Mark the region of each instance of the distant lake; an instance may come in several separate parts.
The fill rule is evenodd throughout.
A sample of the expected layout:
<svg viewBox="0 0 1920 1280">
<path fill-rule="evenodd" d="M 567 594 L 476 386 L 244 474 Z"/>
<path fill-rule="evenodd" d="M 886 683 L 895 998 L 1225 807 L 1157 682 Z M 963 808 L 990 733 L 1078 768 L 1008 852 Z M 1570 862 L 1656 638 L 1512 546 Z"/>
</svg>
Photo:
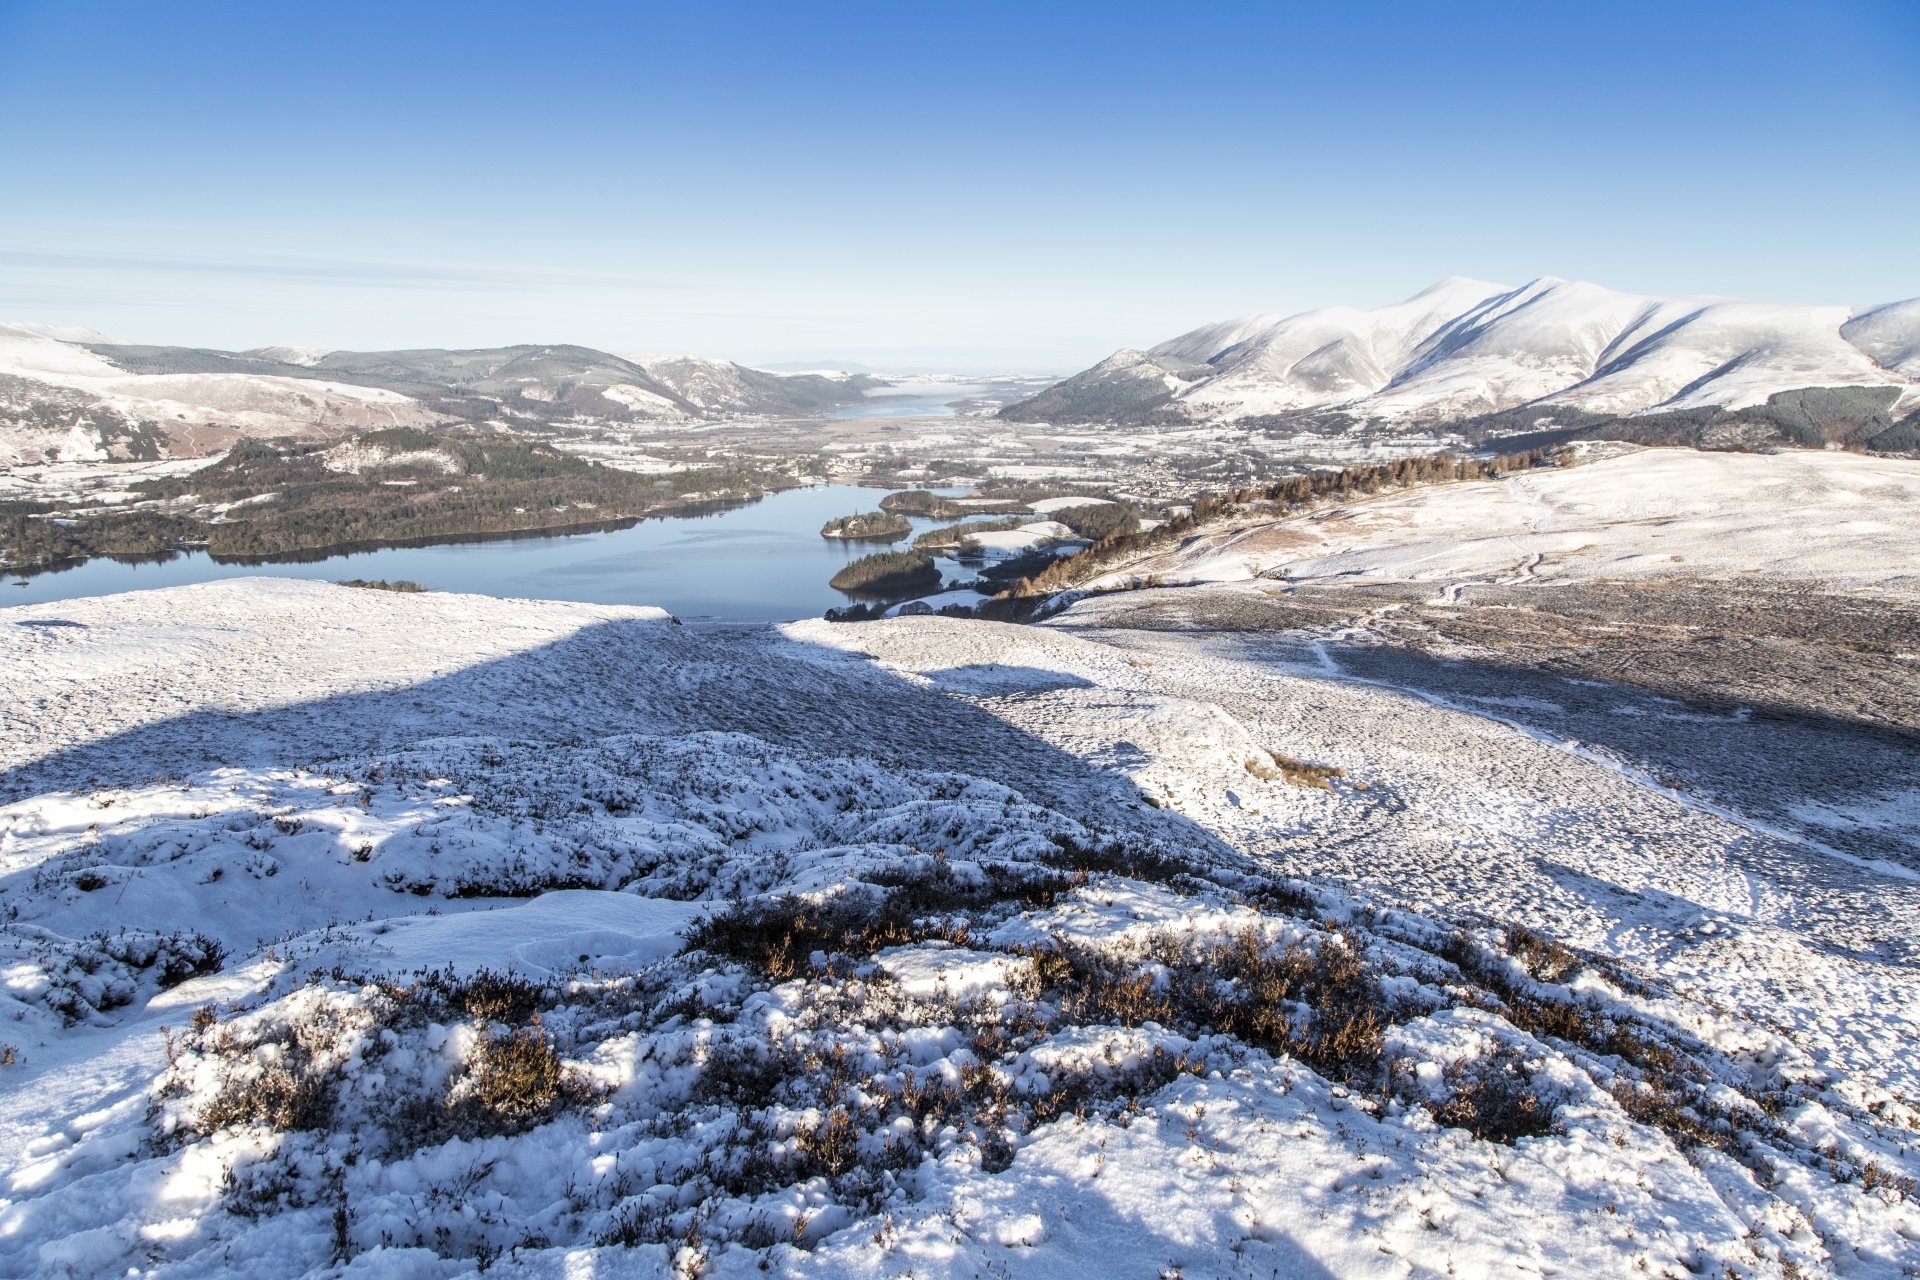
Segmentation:
<svg viewBox="0 0 1920 1280">
<path fill-rule="evenodd" d="M 938 380 L 898 379 L 886 387 L 873 389 L 868 402 L 845 406 L 824 416 L 840 420 L 872 418 L 955 417 L 951 404 L 977 396 L 990 389 L 988 384 Z"/>
<path fill-rule="evenodd" d="M 204 552 L 184 552 L 163 563 L 128 565 L 102 559 L 24 579 L 0 577 L 0 606 L 38 604 L 79 597 L 261 575 L 309 579 L 410 579 L 434 590 L 595 603 L 658 605 L 679 616 L 762 621 L 814 617 L 851 599 L 826 583 L 845 562 L 874 551 L 907 547 L 910 537 L 892 543 L 843 541 L 819 536 L 827 519 L 876 509 L 886 490 L 842 485 L 825 485 L 781 492 L 748 505 L 712 514 L 648 519 L 628 529 L 364 551 L 303 563 L 219 564 Z M 947 559 L 938 561 L 948 582 L 972 580 L 973 572 Z M 914 534 L 951 521 L 914 519 Z"/>
</svg>

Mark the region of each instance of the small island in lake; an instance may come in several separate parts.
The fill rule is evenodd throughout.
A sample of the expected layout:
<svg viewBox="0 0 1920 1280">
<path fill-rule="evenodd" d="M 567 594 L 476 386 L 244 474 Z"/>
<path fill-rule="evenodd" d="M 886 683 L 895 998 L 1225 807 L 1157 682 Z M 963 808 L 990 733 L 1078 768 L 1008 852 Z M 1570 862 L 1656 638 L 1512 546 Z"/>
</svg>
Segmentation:
<svg viewBox="0 0 1920 1280">
<path fill-rule="evenodd" d="M 853 540 L 893 541 L 911 532 L 911 522 L 903 516 L 887 511 L 874 511 L 836 518 L 828 521 L 821 529 L 821 537 Z"/>
<path fill-rule="evenodd" d="M 932 557 L 924 552 L 879 552 L 852 561 L 830 579 L 830 586 L 840 590 L 878 593 L 936 588 L 941 584 L 941 574 Z"/>
</svg>

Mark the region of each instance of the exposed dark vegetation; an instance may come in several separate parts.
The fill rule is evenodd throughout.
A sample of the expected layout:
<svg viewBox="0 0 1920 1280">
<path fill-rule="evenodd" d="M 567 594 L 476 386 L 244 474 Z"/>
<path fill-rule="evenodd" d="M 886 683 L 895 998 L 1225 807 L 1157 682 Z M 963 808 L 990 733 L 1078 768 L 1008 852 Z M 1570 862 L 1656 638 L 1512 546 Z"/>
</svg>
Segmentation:
<svg viewBox="0 0 1920 1280">
<path fill-rule="evenodd" d="M 1514 1050 L 1497 1051 L 1448 1070 L 1442 1077 L 1450 1095 L 1432 1111 L 1436 1122 L 1449 1128 L 1463 1128 L 1481 1139 L 1510 1144 L 1524 1137 L 1538 1136 L 1554 1131 L 1553 1107 L 1534 1083 L 1535 1066 Z"/>
<path fill-rule="evenodd" d="M 884 510 L 912 517 L 954 519 L 970 515 L 986 515 L 1025 511 L 1025 503 L 1017 498 L 1011 497 L 990 502 L 969 501 L 964 503 L 923 490 L 911 490 L 889 494 L 882 499 L 881 506 Z"/>
<path fill-rule="evenodd" d="M 931 555 L 918 551 L 875 553 L 850 562 L 830 579 L 830 586 L 843 591 L 876 593 L 919 590 L 937 587 L 941 581 L 941 573 Z"/>
<path fill-rule="evenodd" d="M 88 393 L 0 373 L 0 426 L 59 437 L 76 430 L 99 441 L 115 460 L 152 461 L 162 458 L 169 442 L 166 432 L 156 421 L 131 419 L 108 405 L 95 401 Z M 45 449 L 46 460 L 57 460 L 60 451 L 56 446 Z"/>
<path fill-rule="evenodd" d="M 424 975 L 412 982 L 325 979 L 281 1013 L 223 1020 L 205 1009 L 173 1040 L 155 1112 L 176 1142 L 240 1124 L 283 1132 L 287 1144 L 235 1171 L 226 1202 L 238 1214 L 332 1202 L 341 1252 L 408 1241 L 357 1229 L 350 1193 L 299 1182 L 293 1169 L 396 1156 L 454 1138 L 513 1133 L 579 1112 L 649 1155 L 567 1189 L 568 1211 L 582 1237 L 606 1245 L 665 1245 L 681 1273 L 697 1273 L 714 1245 L 807 1245 L 848 1220 L 789 1212 L 788 1189 L 804 1184 L 844 1211 L 873 1215 L 912 1191 L 909 1173 L 958 1147 L 998 1173 L 1038 1128 L 1069 1116 L 1120 1127 L 1165 1114 L 1158 1093 L 1173 1081 L 1285 1056 L 1310 1066 L 1355 1108 L 1424 1107 L 1438 1124 L 1507 1144 L 1557 1132 L 1564 1087 L 1549 1082 L 1546 1059 L 1558 1051 L 1590 1065 L 1631 1117 L 1662 1129 L 1684 1147 L 1713 1146 L 1770 1179 L 1783 1095 L 1755 1094 L 1707 1048 L 1608 999 L 1555 985 L 1593 968 L 1629 990 L 1632 981 L 1531 928 L 1450 933 L 1416 917 L 1332 902 L 1283 879 L 1212 868 L 1168 847 L 1057 838 L 1052 853 L 1027 862 L 950 864 L 941 854 L 914 854 L 832 894 L 739 900 L 692 925 L 680 956 L 631 973 L 536 983 L 506 974 Z M 1243 911 L 1229 928 L 1161 927 L 1098 945 L 1065 940 L 1001 944 L 995 930 L 1018 912 L 1138 890 L 1137 880 Z M 1501 1029 L 1490 1046 L 1434 1074 L 1386 1047 L 1393 1026 L 1454 1005 L 1496 1012 L 1535 1040 Z M 933 942 L 963 947 L 1001 967 L 1005 988 L 990 999 L 911 993 L 890 976 L 888 949 Z M 567 1060 L 610 1038 L 637 1032 L 659 1074 L 637 1109 L 588 1089 Z M 517 1242 L 484 1213 L 456 1231 L 425 1227 L 415 1243 L 487 1264 Z M 464 1026 L 471 1038 L 449 1075 L 415 1070 L 431 1026 Z M 1830 1172 L 1887 1199 L 1913 1194 L 1911 1184 L 1874 1163 L 1834 1158 Z M 937 1071 L 914 1055 L 907 1032 L 940 1034 L 950 1056 Z M 1028 1052 L 1051 1041 L 1044 1080 L 1030 1074 Z M 1072 1027 L 1085 1053 L 1059 1057 L 1056 1035 Z M 468 1186 L 448 1191 L 451 1202 L 492 1192 Z"/>
<path fill-rule="evenodd" d="M 68 517 L 59 514 L 63 509 L 47 502 L 0 502 L 0 565 L 15 571 L 41 566 L 70 563 L 101 556 L 134 562 L 167 558 L 182 548 L 203 544 L 209 528 L 200 521 L 152 511 L 91 510 Z"/>
<path fill-rule="evenodd" d="M 886 600 L 866 601 L 826 610 L 823 615 L 827 621 L 844 622 L 862 622 L 883 619 L 891 605 Z M 954 603 L 945 604 L 936 610 L 920 601 L 910 601 L 900 607 L 900 616 L 928 615 L 957 618 L 970 618 L 975 616 L 975 610 L 966 604 Z"/>
<path fill-rule="evenodd" d="M 482 971 L 465 979 L 449 972 L 425 974 L 412 983 L 373 980 L 366 999 L 350 1003 L 320 1000 L 305 1016 L 242 1026 L 219 1018 L 210 1005 L 197 1011 L 187 1031 L 168 1035 L 169 1072 L 161 1079 L 156 1105 L 187 1096 L 195 1062 L 212 1063 L 218 1080 L 212 1097 L 177 1121 L 170 1135 L 178 1142 L 201 1137 L 230 1126 L 258 1124 L 280 1132 L 351 1128 L 368 1154 L 404 1152 L 452 1138 L 518 1132 L 589 1096 L 583 1085 L 566 1071 L 539 1014 L 556 1000 L 555 990 L 510 974 Z M 351 1071 L 372 1069 L 410 1033 L 465 1019 L 474 1024 L 476 1037 L 461 1066 L 441 1081 L 421 1078 L 374 1104 L 378 1114 L 368 1115 L 369 1100 L 345 1089 Z"/>
<path fill-rule="evenodd" d="M 46 946 L 37 956 L 50 981 L 45 1003 L 71 1024 L 134 1002 L 142 983 L 149 981 L 166 990 L 192 978 L 220 970 L 228 951 L 222 943 L 198 932 L 180 929 L 168 933 L 124 928 L 114 933 L 97 932 L 62 952 Z M 111 882 L 91 869 L 83 869 L 69 880 L 74 887 L 89 894 L 104 889 Z"/>
<path fill-rule="evenodd" d="M 346 587 L 387 591 L 402 593 L 425 593 L 428 589 L 421 584 L 408 579 L 398 579 L 390 581 L 385 579 L 367 580 L 355 579 L 338 580 L 335 584 Z"/>
<path fill-rule="evenodd" d="M 1294 785 L 1323 790 L 1332 790 L 1330 779 L 1346 777 L 1346 770 L 1340 767 L 1309 763 L 1279 752 L 1267 752 L 1273 762 L 1271 767 L 1258 760 L 1248 761 L 1245 766 L 1248 772 L 1264 779 L 1280 778 Z"/>
<path fill-rule="evenodd" d="M 1136 533 L 1139 528 L 1139 515 L 1132 508 L 1116 503 L 1097 503 L 1082 506 L 1066 508 L 1053 512 L 1048 518 L 1066 525 L 1080 536 L 1097 542 L 1110 537 Z"/>
<path fill-rule="evenodd" d="M 1615 440 L 1643 444 L 1744 451 L 1775 451 L 1789 447 L 1823 449 L 1837 445 L 1858 452 L 1904 455 L 1920 452 L 1920 410 L 1896 419 L 1894 407 L 1902 390 L 1898 386 L 1806 388 L 1775 393 L 1764 404 L 1729 410 L 1715 406 L 1626 417 L 1555 408 L 1552 412 L 1524 407 L 1460 424 L 1467 439 L 1511 449 L 1553 447 L 1577 440 Z"/>
<path fill-rule="evenodd" d="M 1504 940 L 1506 952 L 1520 961 L 1528 976 L 1521 979 L 1495 954 L 1461 933 L 1453 936 L 1440 951 L 1473 983 L 1464 1000 L 1499 1013 L 1515 1026 L 1549 1043 L 1558 1041 L 1625 1064 L 1630 1070 L 1614 1079 L 1610 1090 L 1628 1116 L 1666 1132 L 1683 1149 L 1709 1146 L 1758 1169 L 1766 1167 L 1757 1140 L 1781 1136 L 1772 1115 L 1780 1109 L 1784 1095 L 1735 1084 L 1739 1104 L 1715 1097 L 1717 1081 L 1697 1050 L 1587 999 L 1551 990 L 1548 986 L 1587 966 L 1573 951 L 1527 927 L 1508 927 Z M 1495 1113 L 1507 1124 L 1528 1112 L 1503 1101 Z M 1505 1083 L 1482 1081 L 1479 1088 L 1499 1090 Z"/>
<path fill-rule="evenodd" d="M 826 522 L 821 531 L 823 537 L 851 540 L 895 540 L 911 531 L 909 519 L 891 512 L 875 511 L 835 518 Z"/>
<path fill-rule="evenodd" d="M 395 429 L 363 433 L 350 442 L 243 440 L 221 460 L 186 476 L 136 482 L 140 498 L 171 503 L 180 499 L 221 509 L 210 520 L 147 510 L 82 509 L 66 524 L 46 518 L 55 509 L 41 504 L 12 504 L 0 509 L 0 561 L 13 568 L 50 565 L 95 556 L 164 556 L 184 547 L 202 545 L 217 559 L 246 560 L 317 554 L 344 548 L 616 526 L 705 503 L 752 498 L 792 481 L 785 474 L 727 465 L 646 476 L 574 457 L 540 443 L 495 434 L 462 436 Z M 361 453 L 352 470 L 329 468 L 346 448 Z"/>
<path fill-rule="evenodd" d="M 1276 944 L 1269 924 L 1209 937 L 1181 932 L 1155 934 L 1139 946 L 1115 950 L 1058 943 L 1007 950 L 1033 967 L 1000 1033 L 973 1034 L 1002 1061 L 1050 1031 L 1069 1025 L 1164 1026 L 1192 1036 L 1226 1035 L 1243 1044 L 1300 1059 L 1333 1079 L 1417 1101 L 1427 1096 L 1408 1085 L 1404 1064 L 1381 1059 L 1383 1032 L 1407 1012 L 1381 995 L 1379 968 L 1365 958 L 1367 941 L 1318 922 L 1304 941 Z M 1436 938 L 1395 931 L 1395 940 L 1428 952 L 1464 982 L 1451 990 L 1457 1002 L 1499 1013 L 1523 1032 L 1622 1064 L 1610 1087 L 1628 1115 L 1666 1131 L 1684 1147 L 1706 1145 L 1753 1164 L 1759 1139 L 1774 1134 L 1775 1095 L 1755 1094 L 1739 1105 L 1713 1098 L 1721 1077 L 1681 1041 L 1613 1008 L 1555 986 L 1595 963 L 1535 930 L 1513 925 L 1502 935 L 1503 952 L 1519 961 L 1523 974 L 1464 932 Z M 1053 871 L 997 871 L 985 881 L 960 882 L 942 868 L 881 878 L 874 890 L 822 902 L 791 898 L 757 901 L 709 918 L 687 936 L 691 950 L 744 963 L 774 981 L 817 976 L 841 963 L 929 939 L 990 950 L 982 929 L 1012 910 L 1046 906 L 1093 875 L 1118 874 L 1196 890 L 1208 883 L 1174 860 L 1115 846 L 1093 850 L 1064 846 Z M 1448 1070 L 1434 1113 L 1439 1122 L 1500 1143 L 1553 1131 L 1554 1098 L 1537 1083 L 1538 1063 L 1507 1047 Z M 1235 893 L 1262 910 L 1315 921 L 1317 899 L 1281 881 L 1241 883 Z M 1633 989 L 1632 979 L 1607 971 L 1616 983 Z"/>
</svg>

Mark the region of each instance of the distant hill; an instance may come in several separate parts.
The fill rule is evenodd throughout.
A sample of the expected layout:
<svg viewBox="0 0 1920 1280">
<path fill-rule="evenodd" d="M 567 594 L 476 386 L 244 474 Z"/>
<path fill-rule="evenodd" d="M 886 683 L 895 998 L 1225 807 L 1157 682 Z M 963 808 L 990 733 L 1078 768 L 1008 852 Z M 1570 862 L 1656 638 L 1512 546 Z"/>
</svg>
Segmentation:
<svg viewBox="0 0 1920 1280">
<path fill-rule="evenodd" d="M 1360 427 L 1461 427 L 1508 432 L 1572 430 L 1629 419 L 1667 418 L 1679 436 L 1751 422 L 1801 444 L 1836 439 L 1914 448 L 1912 416 L 1920 407 L 1920 298 L 1870 309 L 1623 294 L 1588 283 L 1544 278 L 1518 288 L 1455 277 L 1397 304 L 1372 310 L 1334 307 L 1288 316 L 1254 315 L 1208 325 L 1143 351 L 1126 350 L 1000 413 L 1009 420 L 1072 423 L 1240 423 L 1338 431 Z"/>
<path fill-rule="evenodd" d="M 59 457 L 78 458 L 196 456 L 222 451 L 239 438 L 337 434 L 374 427 L 432 427 L 498 421 L 510 426 L 711 420 L 737 416 L 802 415 L 861 400 L 874 378 L 775 374 L 723 361 L 680 356 L 632 359 L 574 345 L 524 345 L 488 349 L 361 352 L 275 346 L 242 352 L 120 343 L 89 332 L 36 325 L 0 325 L 0 462 Z"/>
</svg>

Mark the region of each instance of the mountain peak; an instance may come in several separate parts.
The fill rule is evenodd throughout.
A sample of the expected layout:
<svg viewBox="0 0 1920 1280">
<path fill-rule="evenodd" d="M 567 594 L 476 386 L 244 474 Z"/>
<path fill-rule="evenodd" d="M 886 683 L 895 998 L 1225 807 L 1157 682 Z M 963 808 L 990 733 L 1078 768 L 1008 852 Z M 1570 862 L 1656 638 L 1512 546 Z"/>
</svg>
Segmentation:
<svg viewBox="0 0 1920 1280">
<path fill-rule="evenodd" d="M 1518 287 L 1450 275 L 1404 301 L 1369 310 L 1335 305 L 1288 316 L 1251 315 L 1200 327 L 1140 353 L 1125 350 L 1031 400 L 1002 411 L 1011 419 L 1056 421 L 1230 422 L 1329 412 L 1342 419 L 1414 425 L 1454 422 L 1534 404 L 1611 415 L 1759 406 L 1776 394 L 1814 388 L 1888 388 L 1903 414 L 1920 405 L 1920 300 L 1866 309 L 1627 294 L 1586 281 L 1541 275 Z"/>
</svg>

